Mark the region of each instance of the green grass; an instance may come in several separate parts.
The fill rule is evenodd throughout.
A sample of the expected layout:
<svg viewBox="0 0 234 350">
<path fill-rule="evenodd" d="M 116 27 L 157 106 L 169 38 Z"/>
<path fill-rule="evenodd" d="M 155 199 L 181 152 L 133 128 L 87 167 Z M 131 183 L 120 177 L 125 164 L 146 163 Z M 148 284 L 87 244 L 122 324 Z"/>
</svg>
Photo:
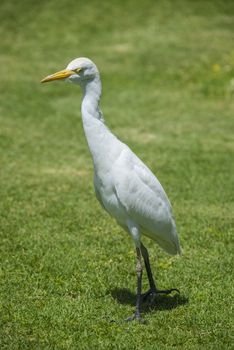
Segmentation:
<svg viewBox="0 0 234 350">
<path fill-rule="evenodd" d="M 233 171 L 234 145 L 233 137 L 234 129 L 234 51 L 233 47 L 234 9 L 233 1 L 97 1 L 4 1 L 0 5 L 0 30 L 1 40 L 0 63 L 0 123 L 1 170 L 0 207 L 1 224 L 0 265 L 0 349 L 9 349 L 232 349 L 232 285 L 234 189 Z M 77 87 L 64 84 L 39 85 L 40 78 L 65 67 L 70 60 L 79 56 L 88 56 L 96 62 L 101 72 L 103 83 L 102 109 L 107 123 L 116 135 L 128 144 L 157 175 L 172 201 L 184 253 L 182 257 L 171 258 L 162 252 L 153 242 L 145 240 L 151 256 L 152 267 L 160 288 L 178 287 L 181 296 L 161 297 L 152 309 L 144 306 L 144 317 L 149 324 L 126 323 L 122 320 L 133 313 L 135 298 L 135 259 L 133 242 L 99 206 L 93 193 L 91 159 L 83 133 L 80 115 L 81 92 Z M 146 274 L 143 289 L 147 288 Z"/>
</svg>

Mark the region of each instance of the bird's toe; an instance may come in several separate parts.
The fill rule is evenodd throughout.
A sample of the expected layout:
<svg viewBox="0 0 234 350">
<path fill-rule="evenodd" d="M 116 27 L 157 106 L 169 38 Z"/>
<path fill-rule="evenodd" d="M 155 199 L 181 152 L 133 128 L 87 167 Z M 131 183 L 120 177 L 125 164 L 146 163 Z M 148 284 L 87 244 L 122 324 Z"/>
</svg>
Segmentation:
<svg viewBox="0 0 234 350">
<path fill-rule="evenodd" d="M 125 321 L 127 322 L 136 321 L 140 323 L 145 324 L 148 322 L 142 318 L 140 314 L 134 313 L 132 316 L 128 317 Z"/>
<path fill-rule="evenodd" d="M 172 293 L 173 292 L 181 293 L 180 292 L 179 290 L 175 288 L 170 288 L 172 289 L 162 290 L 156 290 L 156 293 L 159 294 L 164 294 L 168 295 Z"/>
<path fill-rule="evenodd" d="M 154 289 L 150 289 L 145 293 L 141 295 L 142 300 L 143 302 L 148 301 L 149 301 L 151 305 L 155 300 L 158 295 L 163 294 L 168 295 L 174 292 L 180 293 L 180 291 L 178 289 L 174 288 L 165 290 Z"/>
</svg>

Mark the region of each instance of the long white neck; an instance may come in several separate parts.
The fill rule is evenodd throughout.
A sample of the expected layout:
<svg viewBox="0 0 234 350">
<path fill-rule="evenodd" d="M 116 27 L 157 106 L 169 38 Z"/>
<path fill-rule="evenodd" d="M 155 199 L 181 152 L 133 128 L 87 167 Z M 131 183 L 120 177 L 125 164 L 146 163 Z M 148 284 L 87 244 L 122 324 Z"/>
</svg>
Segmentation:
<svg viewBox="0 0 234 350">
<path fill-rule="evenodd" d="M 110 161 L 113 161 L 116 151 L 114 151 L 115 147 L 111 147 L 116 143 L 117 145 L 120 141 L 115 137 L 105 125 L 102 113 L 99 107 L 99 103 L 101 95 L 101 83 L 100 78 L 98 73 L 95 78 L 91 81 L 82 86 L 83 92 L 83 97 L 81 109 L 82 115 L 83 125 L 89 148 L 93 158 L 94 167 L 97 172 L 101 169 L 106 170 Z M 110 151 L 110 148 L 113 149 L 113 152 Z"/>
<path fill-rule="evenodd" d="M 83 92 L 82 111 L 83 123 L 87 118 L 88 116 L 99 120 L 103 122 L 104 122 L 103 116 L 101 111 L 99 107 L 99 103 L 102 89 L 101 82 L 99 75 L 95 75 L 97 76 L 91 81 L 83 85 L 81 85 Z"/>
</svg>

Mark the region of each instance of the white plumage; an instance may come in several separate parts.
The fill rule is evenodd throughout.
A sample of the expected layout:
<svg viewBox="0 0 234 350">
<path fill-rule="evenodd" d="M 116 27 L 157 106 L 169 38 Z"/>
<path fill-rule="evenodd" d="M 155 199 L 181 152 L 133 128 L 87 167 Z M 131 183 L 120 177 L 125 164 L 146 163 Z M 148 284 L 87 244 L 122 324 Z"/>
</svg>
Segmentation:
<svg viewBox="0 0 234 350">
<path fill-rule="evenodd" d="M 136 311 L 134 315 L 131 319 L 140 319 L 141 291 L 141 277 L 142 273 L 141 258 L 143 254 L 150 285 L 150 291 L 144 295 L 153 297 L 160 292 L 168 294 L 175 289 L 163 291 L 158 290 L 153 279 L 149 263 L 148 252 L 141 242 L 141 234 L 148 236 L 159 244 L 167 253 L 172 254 L 180 253 L 180 246 L 175 224 L 172 213 L 171 205 L 165 192 L 159 181 L 144 163 L 131 151 L 129 147 L 116 138 L 105 125 L 102 113 L 99 107 L 99 102 L 101 94 L 101 83 L 99 73 L 95 64 L 90 60 L 86 58 L 78 58 L 69 63 L 66 69 L 57 73 L 50 75 L 41 81 L 44 82 L 61 79 L 69 82 L 78 83 L 83 90 L 82 111 L 83 126 L 91 154 L 93 159 L 94 169 L 94 185 L 97 198 L 105 210 L 116 219 L 117 223 L 131 234 L 136 247 L 137 257 L 137 300 Z"/>
</svg>

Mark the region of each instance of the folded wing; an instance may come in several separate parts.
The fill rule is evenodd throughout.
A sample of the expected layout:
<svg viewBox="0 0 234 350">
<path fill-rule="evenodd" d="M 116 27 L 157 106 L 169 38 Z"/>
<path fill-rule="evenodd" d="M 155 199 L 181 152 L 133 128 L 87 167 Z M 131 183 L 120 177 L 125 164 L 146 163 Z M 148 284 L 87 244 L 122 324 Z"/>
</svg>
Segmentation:
<svg viewBox="0 0 234 350">
<path fill-rule="evenodd" d="M 180 246 L 175 224 L 172 213 L 170 202 L 163 188 L 160 183 L 154 175 L 140 159 L 127 147 L 121 154 L 115 165 L 114 184 L 118 199 L 128 213 L 129 217 L 137 223 L 141 229 L 142 233 L 154 240 L 166 251 L 170 254 L 175 254 L 180 252 Z"/>
</svg>

